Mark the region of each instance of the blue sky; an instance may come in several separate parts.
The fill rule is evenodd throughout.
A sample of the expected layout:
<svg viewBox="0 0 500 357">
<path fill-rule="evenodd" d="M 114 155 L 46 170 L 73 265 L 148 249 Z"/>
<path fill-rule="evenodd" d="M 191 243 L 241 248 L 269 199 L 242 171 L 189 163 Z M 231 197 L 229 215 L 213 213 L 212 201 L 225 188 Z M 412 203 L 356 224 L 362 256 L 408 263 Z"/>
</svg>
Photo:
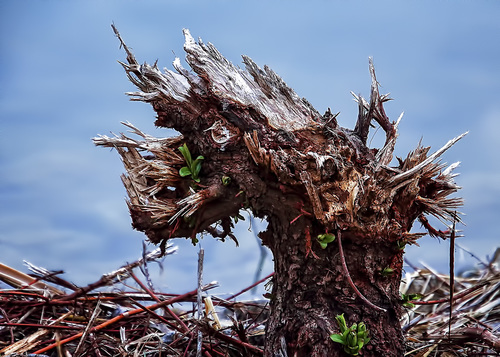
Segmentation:
<svg viewBox="0 0 500 357">
<path fill-rule="evenodd" d="M 139 61 L 153 62 L 158 59 L 160 67 L 169 67 L 176 56 L 184 58 L 182 28 L 189 28 L 193 36 L 212 43 L 233 63 L 241 63 L 241 54 L 249 55 L 260 66 L 269 65 L 300 95 L 306 98 L 322 113 L 330 106 L 333 112 L 340 111 L 339 122 L 344 127 L 353 127 L 358 113 L 350 91 L 369 96 L 368 56 L 373 56 L 382 93 L 390 92 L 394 100 L 386 105 L 387 114 L 394 120 L 405 111 L 395 155 L 404 156 L 420 141 L 436 150 L 450 139 L 468 130 L 470 134 L 443 156 L 446 162 L 462 161 L 458 179 L 466 204 L 463 209 L 466 226 L 460 244 L 483 258 L 500 245 L 496 219 L 500 216 L 500 170 L 498 133 L 500 129 L 500 3 L 495 1 L 288 1 L 2 1 L 0 5 L 0 217 L 0 261 L 21 269 L 23 259 L 50 269 L 64 269 L 69 280 L 84 284 L 140 255 L 143 235 L 132 230 L 120 177 L 123 169 L 117 153 L 93 146 L 91 138 L 97 135 L 123 131 L 120 121 L 127 120 L 153 136 L 168 136 L 168 130 L 153 128 L 154 113 L 148 104 L 130 102 L 124 92 L 134 90 L 117 61 L 126 58 L 109 25 L 114 22 Z M 248 220 L 238 227 L 241 247 L 204 238 L 206 281 L 219 280 L 219 293 L 236 291 L 251 284 L 259 256 L 257 241 L 248 230 Z M 179 253 L 165 260 L 165 269 L 156 283 L 160 289 L 191 289 L 195 286 L 197 250 L 188 241 L 178 240 Z M 419 241 L 421 247 L 408 248 L 408 258 L 417 265 L 420 260 L 439 271 L 447 270 L 448 244 L 426 237 Z M 459 268 L 475 263 L 468 255 L 459 254 Z M 268 274 L 273 267 L 269 257 L 261 274 Z M 373 147 L 383 139 L 379 131 L 372 140 Z"/>
</svg>

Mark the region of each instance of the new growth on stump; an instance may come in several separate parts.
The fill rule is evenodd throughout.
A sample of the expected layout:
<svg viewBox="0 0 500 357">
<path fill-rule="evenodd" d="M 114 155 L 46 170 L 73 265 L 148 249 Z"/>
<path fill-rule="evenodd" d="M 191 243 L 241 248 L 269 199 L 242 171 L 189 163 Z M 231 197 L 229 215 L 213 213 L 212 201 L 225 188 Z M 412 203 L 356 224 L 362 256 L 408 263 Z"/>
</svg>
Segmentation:
<svg viewBox="0 0 500 357">
<path fill-rule="evenodd" d="M 445 168 L 438 158 L 466 134 L 456 137 L 431 155 L 428 148 L 419 146 L 391 167 L 400 117 L 395 123 L 387 117 L 383 105 L 390 97 L 380 94 L 372 60 L 369 65 L 372 82 L 369 101 L 358 95 L 353 95 L 360 109 L 354 130 L 340 127 L 329 108 L 323 116 L 306 100 L 300 97 L 270 68 L 257 66 L 249 57 L 243 56 L 244 69 L 237 67 L 223 57 L 213 45 L 194 40 L 188 30 L 184 30 L 186 59 L 192 71 L 183 68 L 178 57 L 173 62 L 174 71 L 139 63 L 113 27 L 127 55 L 127 63 L 121 63 L 128 77 L 139 90 L 128 94 L 132 100 L 150 103 L 157 114 L 156 126 L 176 129 L 181 136 L 159 139 L 143 133 L 130 123 L 124 123 L 136 136 L 100 136 L 94 139 L 95 144 L 115 148 L 121 156 L 127 173 L 121 177 L 127 191 L 133 227 L 145 233 L 151 242 L 163 246 L 171 239 L 179 237 L 190 238 L 195 244 L 197 235 L 204 232 L 221 239 L 232 238 L 233 219 L 241 209 L 248 209 L 254 216 L 269 220 L 267 230 L 259 233 L 263 244 L 270 248 L 274 256 L 275 271 L 271 301 L 271 313 L 266 332 L 265 356 L 342 356 L 349 350 L 329 336 L 341 333 L 335 317 L 344 316 L 347 326 L 362 323 L 368 334 L 360 348 L 348 349 L 364 356 L 400 356 L 405 348 L 399 321 L 402 311 L 399 290 L 405 244 L 413 244 L 425 233 L 410 233 L 413 224 L 418 218 L 431 234 L 446 238 L 450 233 L 432 228 L 425 216 L 432 215 L 445 222 L 459 221 L 456 210 L 462 203 L 461 199 L 448 197 L 460 188 L 453 181 L 455 164 Z M 379 149 L 369 149 L 366 144 L 369 131 L 374 121 L 386 132 L 385 145 Z"/>
</svg>

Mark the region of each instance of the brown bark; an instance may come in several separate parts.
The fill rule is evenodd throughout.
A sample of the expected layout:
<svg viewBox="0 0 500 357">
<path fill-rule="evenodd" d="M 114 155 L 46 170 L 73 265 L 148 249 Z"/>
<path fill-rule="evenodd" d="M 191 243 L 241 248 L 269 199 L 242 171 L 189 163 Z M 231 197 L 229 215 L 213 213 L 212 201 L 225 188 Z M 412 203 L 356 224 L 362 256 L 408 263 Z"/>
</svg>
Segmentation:
<svg viewBox="0 0 500 357">
<path fill-rule="evenodd" d="M 272 250 L 275 263 L 270 319 L 267 327 L 265 356 L 342 356 L 342 346 L 330 340 L 328 335 L 338 331 L 334 317 L 344 312 L 349 325 L 363 320 L 370 331 L 371 341 L 361 350 L 364 356 L 400 356 L 404 347 L 399 321 L 399 284 L 402 268 L 403 244 L 413 242 L 422 235 L 409 233 L 415 219 L 428 213 L 449 221 L 457 219 L 455 210 L 462 200 L 447 197 L 459 188 L 453 181 L 452 167 L 445 171 L 436 159 L 464 135 L 452 140 L 434 154 L 428 155 L 429 148 L 418 147 L 395 167 L 390 167 L 397 134 L 397 122 L 391 122 L 384 112 L 383 103 L 389 99 L 379 93 L 373 65 L 369 62 L 372 81 L 370 102 L 356 95 L 360 114 L 354 131 L 339 127 L 330 110 L 321 115 L 268 68 L 261 69 L 247 57 L 243 58 L 246 70 L 233 66 L 210 44 L 196 43 L 185 30 L 187 61 L 196 75 L 182 68 L 178 60 L 174 61 L 175 71 L 161 72 L 156 66 L 140 65 L 114 29 L 127 53 L 126 73 L 140 91 L 130 94 L 133 100 L 149 101 L 158 115 L 155 125 L 177 129 L 183 136 L 167 139 L 155 139 L 126 123 L 142 140 L 123 136 L 111 138 L 104 136 L 94 139 L 97 145 L 116 147 L 123 160 L 128 173 L 122 177 L 129 195 L 128 203 L 135 228 L 145 232 L 151 242 L 164 245 L 168 239 L 179 237 L 195 238 L 198 233 L 206 231 L 221 238 L 231 235 L 232 218 L 244 207 L 257 217 L 267 218 L 270 226 L 260 234 L 262 242 Z M 186 164 L 176 148 L 187 143 L 193 157 L 204 155 L 199 183 L 179 175 L 179 169 Z M 367 148 L 366 143 L 371 122 L 376 121 L 386 133 L 385 145 L 380 150 Z M 316 240 L 319 234 L 334 233 L 338 240 L 322 249 Z M 393 275 L 381 274 L 384 268 L 392 268 Z"/>
</svg>

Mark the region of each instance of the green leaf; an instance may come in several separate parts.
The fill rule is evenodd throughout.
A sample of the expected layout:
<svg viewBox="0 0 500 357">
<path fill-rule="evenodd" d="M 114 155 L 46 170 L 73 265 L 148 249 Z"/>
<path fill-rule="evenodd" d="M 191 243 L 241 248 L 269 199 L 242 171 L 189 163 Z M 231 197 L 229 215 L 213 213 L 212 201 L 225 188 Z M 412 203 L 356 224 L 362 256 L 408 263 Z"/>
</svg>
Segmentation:
<svg viewBox="0 0 500 357">
<path fill-rule="evenodd" d="M 344 314 L 339 314 L 341 315 L 336 315 L 336 317 L 335 318 L 339 327 L 341 332 L 344 333 L 344 331 L 348 331 L 348 329 L 345 321 Z"/>
<path fill-rule="evenodd" d="M 389 267 L 385 267 L 382 271 L 382 273 L 381 271 L 382 276 L 386 277 L 390 276 L 394 273 L 394 269 L 393 269 Z"/>
<path fill-rule="evenodd" d="M 183 177 L 188 176 L 192 174 L 191 170 L 187 167 L 182 167 L 179 171 L 180 176 Z"/>
<path fill-rule="evenodd" d="M 418 300 L 422 298 L 424 296 L 421 294 L 417 293 L 413 293 L 408 295 L 410 300 Z"/>
<path fill-rule="evenodd" d="M 235 223 L 238 223 L 239 220 L 245 221 L 245 217 L 243 216 L 238 212 L 233 218 Z"/>
<path fill-rule="evenodd" d="M 227 176 L 223 176 L 221 179 L 222 183 L 224 186 L 228 186 L 231 181 L 231 178 Z"/>
<path fill-rule="evenodd" d="M 195 159 L 194 163 L 195 161 L 195 163 L 199 161 L 204 160 L 204 157 L 201 155 L 200 155 Z"/>
<path fill-rule="evenodd" d="M 358 338 L 357 333 L 353 330 L 351 330 L 347 337 L 347 341 L 346 341 L 349 346 L 349 347 L 354 348 L 358 346 Z"/>
<path fill-rule="evenodd" d="M 321 234 L 317 236 L 317 239 L 322 249 L 326 249 L 327 245 L 335 240 L 335 236 L 334 235 L 329 233 L 324 233 L 326 234 Z"/>
<path fill-rule="evenodd" d="M 339 334 L 333 334 L 331 335 L 330 336 L 330 337 L 333 341 L 341 344 L 345 344 L 346 343 L 342 336 Z"/>
<path fill-rule="evenodd" d="M 205 159 L 204 158 L 203 156 L 198 156 L 198 157 L 193 163 L 191 167 L 193 173 L 193 177 L 197 178 L 199 173 L 201 170 L 201 160 Z"/>
<path fill-rule="evenodd" d="M 400 250 L 404 250 L 406 246 L 407 242 L 404 240 L 402 239 L 397 241 L 397 245 L 399 249 Z"/>
<path fill-rule="evenodd" d="M 182 146 L 178 148 L 185 160 L 189 167 L 190 165 L 191 167 L 192 159 L 191 154 L 185 142 Z"/>
</svg>

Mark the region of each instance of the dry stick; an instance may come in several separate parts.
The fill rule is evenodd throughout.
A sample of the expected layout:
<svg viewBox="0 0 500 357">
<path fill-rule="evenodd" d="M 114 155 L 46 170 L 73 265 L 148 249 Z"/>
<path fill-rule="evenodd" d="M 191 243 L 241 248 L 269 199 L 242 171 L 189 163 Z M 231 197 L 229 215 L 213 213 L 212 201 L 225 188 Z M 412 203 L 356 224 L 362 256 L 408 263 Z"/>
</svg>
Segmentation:
<svg viewBox="0 0 500 357">
<path fill-rule="evenodd" d="M 32 293 L 21 291 L 0 291 L 0 295 L 17 295 L 29 297 L 36 299 L 40 299 L 46 301 L 44 302 L 49 302 L 50 300 L 50 298 L 36 293 Z"/>
<path fill-rule="evenodd" d="M 89 320 L 86 327 L 74 352 L 74 355 L 78 356 L 85 339 L 87 336 L 94 321 L 100 313 L 101 311 L 100 305 L 100 301 L 98 300 L 97 304 L 95 307 L 90 319 Z"/>
<path fill-rule="evenodd" d="M 131 270 L 143 264 L 144 260 L 141 258 L 132 263 L 130 263 L 110 273 L 102 275 L 102 277 L 97 281 L 86 286 L 87 287 L 79 288 L 72 293 L 68 295 L 60 297 L 61 298 L 55 301 L 59 302 L 72 300 L 78 297 L 86 294 L 91 291 L 104 286 L 108 285 L 114 281 L 118 276 L 125 274 L 129 274 Z M 159 252 L 155 250 L 149 253 L 146 258 L 153 260 Z"/>
<path fill-rule="evenodd" d="M 449 293 L 450 297 L 449 298 L 450 304 L 449 311 L 448 334 L 451 339 L 451 325 L 453 306 L 454 283 L 454 261 L 455 239 L 456 217 L 456 210 L 455 212 L 452 230 L 450 237 L 450 280 Z"/>
<path fill-rule="evenodd" d="M 186 348 L 182 356 L 182 357 L 186 357 L 188 353 L 189 349 L 190 346 L 193 339 L 193 337 L 192 335 L 189 339 L 188 344 L 187 342 Z"/>
<path fill-rule="evenodd" d="M 94 335 L 91 335 L 89 336 L 91 341 L 94 352 L 96 357 L 103 357 L 101 353 L 100 354 L 100 349 L 98 344 Z"/>
<path fill-rule="evenodd" d="M 492 348 L 497 352 L 500 352 L 500 338 L 496 336 L 491 332 L 485 329 L 470 327 L 459 331 L 461 333 L 457 336 L 463 335 L 470 336 L 474 338 L 479 338 L 486 344 Z"/>
<path fill-rule="evenodd" d="M 469 288 L 453 296 L 453 301 L 454 301 L 467 295 L 472 292 L 481 288 L 484 286 L 489 284 L 491 282 L 486 281 L 479 283 L 479 284 Z M 450 301 L 450 297 L 448 297 L 436 300 L 422 301 L 412 301 L 413 304 L 418 305 L 426 305 L 439 304 L 445 302 Z"/>
<path fill-rule="evenodd" d="M 140 287 L 150 295 L 156 302 L 160 303 L 161 301 L 152 291 L 141 282 L 133 272 L 134 271 L 130 271 L 130 276 L 138 283 Z M 172 310 L 167 307 L 169 306 L 165 306 L 164 308 L 175 321 L 179 323 L 179 324 L 182 328 L 182 332 L 187 333 L 189 333 L 189 329 L 185 324 Z"/>
<path fill-rule="evenodd" d="M 2 314 L 2 316 L 4 316 L 7 323 L 11 324 L 10 320 L 8 315 L 3 308 L 0 307 L 0 311 Z M 9 328 L 11 339 L 11 343 L 12 345 L 15 341 L 14 333 L 14 329 L 13 328 Z"/>
<path fill-rule="evenodd" d="M 168 320 L 164 317 L 159 315 L 145 306 L 136 301 L 133 301 L 134 304 L 141 308 L 147 313 L 161 321 L 172 328 L 173 329 L 175 329 L 180 332 L 181 338 L 192 335 L 191 331 L 185 332 L 178 326 L 174 324 Z"/>
<path fill-rule="evenodd" d="M 341 233 L 340 229 L 337 229 L 337 235 L 339 250 L 339 252 L 344 272 L 351 287 L 355 292 L 358 296 L 362 300 L 368 305 L 373 308 L 380 311 L 386 312 L 387 310 L 376 305 L 371 302 L 365 297 L 360 292 L 355 285 L 350 275 L 346 264 L 345 257 L 343 251 L 341 239 Z"/>
<path fill-rule="evenodd" d="M 92 328 L 89 332 L 96 332 L 125 318 L 135 315 L 144 311 L 141 307 L 137 309 L 131 310 L 123 313 L 103 323 Z M 172 298 L 150 306 L 148 306 L 149 309 L 154 310 L 183 300 L 189 297 L 196 295 L 197 289 L 189 292 Z M 56 343 L 54 343 L 41 349 L 34 352 L 34 354 L 40 354 L 50 350 L 60 344 L 61 345 L 74 340 L 82 336 L 83 332 L 74 335 L 69 337 Z"/>
<path fill-rule="evenodd" d="M 199 321 L 202 317 L 202 306 L 201 308 L 202 300 L 202 296 L 203 274 L 203 269 L 204 249 L 200 247 L 198 258 L 198 278 L 197 301 L 197 315 Z M 201 329 L 198 329 L 197 344 L 197 352 L 196 356 L 201 357 L 202 351 L 202 347 L 203 337 Z"/>
<path fill-rule="evenodd" d="M 261 283 L 268 279 L 274 275 L 274 272 L 272 273 L 258 281 L 246 288 L 237 293 L 232 295 L 225 299 L 226 300 L 231 300 L 236 297 L 250 290 Z M 215 304 L 218 305 L 221 303 L 219 302 Z"/>
<path fill-rule="evenodd" d="M 210 329 L 209 332 L 211 335 L 222 341 L 232 345 L 237 346 L 243 349 L 251 352 L 260 356 L 263 356 L 264 351 L 257 347 L 256 347 L 249 343 L 244 342 L 226 335 L 219 332 L 213 329 Z"/>
<path fill-rule="evenodd" d="M 84 328 L 82 327 L 77 326 L 55 325 L 49 325 L 30 323 L 18 323 L 0 322 L 0 326 L 13 327 L 32 328 L 52 330 L 81 330 Z M 0 309 L 0 311 L 2 310 L 4 309 Z M 7 315 L 6 318 L 8 318 Z"/>
</svg>

